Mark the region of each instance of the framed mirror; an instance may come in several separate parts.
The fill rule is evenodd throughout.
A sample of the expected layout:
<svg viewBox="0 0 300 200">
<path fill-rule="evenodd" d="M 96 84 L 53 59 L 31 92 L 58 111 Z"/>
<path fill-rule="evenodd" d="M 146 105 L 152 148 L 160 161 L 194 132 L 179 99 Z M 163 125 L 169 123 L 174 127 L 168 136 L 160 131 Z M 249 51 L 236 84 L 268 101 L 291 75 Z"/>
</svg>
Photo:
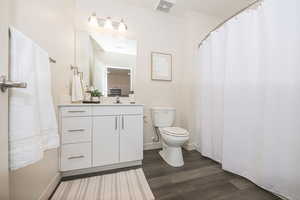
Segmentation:
<svg viewBox="0 0 300 200">
<path fill-rule="evenodd" d="M 133 85 L 134 73 L 136 65 L 137 41 L 125 38 L 120 36 L 110 35 L 106 33 L 96 32 L 76 31 L 76 59 L 78 67 L 83 73 L 84 84 L 97 89 L 106 97 L 112 97 L 117 96 L 124 97 L 128 97 L 130 92 L 134 90 Z"/>
</svg>

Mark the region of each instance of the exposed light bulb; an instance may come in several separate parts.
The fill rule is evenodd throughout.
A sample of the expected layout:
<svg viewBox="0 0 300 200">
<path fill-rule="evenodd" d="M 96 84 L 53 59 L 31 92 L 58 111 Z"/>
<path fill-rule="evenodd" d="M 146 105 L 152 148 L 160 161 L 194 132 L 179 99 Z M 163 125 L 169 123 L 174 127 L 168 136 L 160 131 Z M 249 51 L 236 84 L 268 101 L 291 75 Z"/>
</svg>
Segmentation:
<svg viewBox="0 0 300 200">
<path fill-rule="evenodd" d="M 110 17 L 107 17 L 106 21 L 105 22 L 104 28 L 109 29 L 111 29 L 112 31 L 113 27 L 112 21 Z"/>
<path fill-rule="evenodd" d="M 127 26 L 125 24 L 123 18 L 119 24 L 118 30 L 121 32 L 126 32 L 127 28 Z"/>
<path fill-rule="evenodd" d="M 99 23 L 98 25 L 98 20 L 96 14 L 97 13 L 93 13 L 89 18 L 89 24 L 94 27 L 98 27 Z"/>
</svg>

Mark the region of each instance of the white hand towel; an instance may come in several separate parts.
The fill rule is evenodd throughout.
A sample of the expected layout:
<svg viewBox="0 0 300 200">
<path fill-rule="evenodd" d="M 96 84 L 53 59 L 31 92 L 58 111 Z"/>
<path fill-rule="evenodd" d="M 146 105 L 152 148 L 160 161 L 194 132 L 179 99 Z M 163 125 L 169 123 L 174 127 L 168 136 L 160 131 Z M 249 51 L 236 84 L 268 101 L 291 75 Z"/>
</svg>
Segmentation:
<svg viewBox="0 0 300 200">
<path fill-rule="evenodd" d="M 57 147 L 59 143 L 58 138 L 57 126 L 54 111 L 50 88 L 50 77 L 48 56 L 40 50 L 40 48 L 30 39 L 14 28 L 10 28 L 11 38 L 11 79 L 16 81 L 27 82 L 27 89 L 11 89 L 10 92 L 9 132 L 10 154 L 10 168 L 13 170 L 23 167 L 36 162 L 43 158 L 43 151 L 52 147 Z"/>
<path fill-rule="evenodd" d="M 37 94 L 39 105 L 40 129 L 40 133 L 43 138 L 43 146 L 44 150 L 55 148 L 59 147 L 59 137 L 58 132 L 57 121 L 53 102 L 53 98 L 51 90 L 51 73 L 50 69 L 49 56 L 47 52 L 46 52 L 38 46 L 35 47 L 36 55 L 36 63 L 37 87 Z"/>
<path fill-rule="evenodd" d="M 83 90 L 82 83 L 80 77 L 80 75 L 78 74 L 74 74 L 72 80 L 72 102 L 79 102 L 83 100 Z"/>
</svg>

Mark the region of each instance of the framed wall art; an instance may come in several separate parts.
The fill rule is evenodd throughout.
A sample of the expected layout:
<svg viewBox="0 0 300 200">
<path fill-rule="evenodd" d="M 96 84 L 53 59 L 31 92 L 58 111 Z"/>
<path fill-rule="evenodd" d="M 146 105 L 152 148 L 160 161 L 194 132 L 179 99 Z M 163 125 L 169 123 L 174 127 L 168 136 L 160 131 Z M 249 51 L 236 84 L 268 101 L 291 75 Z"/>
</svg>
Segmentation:
<svg viewBox="0 0 300 200">
<path fill-rule="evenodd" d="M 156 52 L 152 52 L 151 55 L 151 76 L 152 80 L 168 81 L 172 81 L 172 56 L 171 54 Z"/>
</svg>

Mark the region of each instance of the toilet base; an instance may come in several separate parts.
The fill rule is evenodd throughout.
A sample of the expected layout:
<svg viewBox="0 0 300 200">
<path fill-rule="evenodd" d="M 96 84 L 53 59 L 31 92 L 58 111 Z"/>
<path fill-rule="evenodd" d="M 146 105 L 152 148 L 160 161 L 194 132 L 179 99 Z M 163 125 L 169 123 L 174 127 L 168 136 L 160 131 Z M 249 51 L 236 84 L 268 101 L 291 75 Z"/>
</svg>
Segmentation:
<svg viewBox="0 0 300 200">
<path fill-rule="evenodd" d="M 163 150 L 159 151 L 159 154 L 164 160 L 168 164 L 174 167 L 182 167 L 184 164 L 183 158 L 182 151 L 181 147 L 166 147 L 164 144 Z"/>
</svg>

